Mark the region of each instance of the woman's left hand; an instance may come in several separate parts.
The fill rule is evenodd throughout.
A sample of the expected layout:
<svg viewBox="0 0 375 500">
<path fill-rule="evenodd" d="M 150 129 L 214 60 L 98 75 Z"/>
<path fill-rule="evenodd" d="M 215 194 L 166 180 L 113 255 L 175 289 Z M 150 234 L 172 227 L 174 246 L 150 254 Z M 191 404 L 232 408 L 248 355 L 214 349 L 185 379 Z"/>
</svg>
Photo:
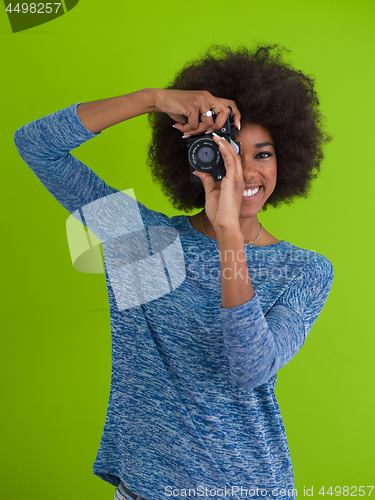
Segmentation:
<svg viewBox="0 0 375 500">
<path fill-rule="evenodd" d="M 241 231 L 239 221 L 240 211 L 245 184 L 243 177 L 243 170 L 240 156 L 235 151 L 229 142 L 217 135 L 213 133 L 213 140 L 218 146 L 223 158 L 226 174 L 221 182 L 215 182 L 211 174 L 195 170 L 194 172 L 202 181 L 205 191 L 205 212 L 216 233 L 219 231 L 225 231 L 229 229 Z"/>
</svg>

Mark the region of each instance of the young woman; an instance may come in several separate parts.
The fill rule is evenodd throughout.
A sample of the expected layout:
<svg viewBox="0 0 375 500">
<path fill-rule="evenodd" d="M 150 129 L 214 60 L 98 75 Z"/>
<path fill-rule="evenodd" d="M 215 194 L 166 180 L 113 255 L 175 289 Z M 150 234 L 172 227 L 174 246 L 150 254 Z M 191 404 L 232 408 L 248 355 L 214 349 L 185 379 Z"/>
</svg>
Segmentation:
<svg viewBox="0 0 375 500">
<path fill-rule="evenodd" d="M 284 427 L 274 391 L 277 371 L 297 353 L 321 310 L 328 295 L 333 277 L 331 262 L 319 254 L 298 248 L 270 234 L 257 220 L 261 210 L 306 194 L 323 158 L 322 145 L 330 139 L 323 132 L 313 80 L 282 61 L 282 51 L 276 46 L 247 50 L 214 49 L 199 60 L 187 65 L 167 89 L 145 89 L 123 96 L 70 106 L 22 127 L 14 136 L 20 155 L 57 200 L 97 235 L 102 242 L 111 316 L 112 342 L 112 373 L 110 397 L 103 435 L 93 472 L 116 487 L 115 499 L 143 497 L 148 500 L 197 496 L 266 497 L 278 498 L 295 496 L 292 466 Z M 202 209 L 196 215 L 169 217 L 150 209 L 108 185 L 69 152 L 108 127 L 148 112 L 153 130 L 149 162 L 153 179 L 158 181 L 175 206 L 184 211 Z M 210 173 L 195 171 L 199 183 L 191 183 L 186 137 L 204 133 L 213 139 L 224 159 L 225 177 L 216 182 Z M 217 135 L 232 110 L 241 152 L 237 154 L 230 143 Z"/>
</svg>

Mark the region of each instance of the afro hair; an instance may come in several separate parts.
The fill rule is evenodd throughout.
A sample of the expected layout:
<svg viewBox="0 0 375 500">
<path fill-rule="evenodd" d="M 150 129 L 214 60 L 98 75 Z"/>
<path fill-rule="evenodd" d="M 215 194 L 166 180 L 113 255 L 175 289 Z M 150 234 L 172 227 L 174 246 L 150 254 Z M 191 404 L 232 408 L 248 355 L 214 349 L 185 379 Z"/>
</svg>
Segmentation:
<svg viewBox="0 0 375 500">
<path fill-rule="evenodd" d="M 218 97 L 234 100 L 241 113 L 241 122 L 257 123 L 268 129 L 274 141 L 277 160 L 277 181 L 275 189 L 262 208 L 266 209 L 268 204 L 275 207 L 283 202 L 289 203 L 296 197 L 307 197 L 313 179 L 317 176 L 323 156 L 323 144 L 332 140 L 323 130 L 318 98 L 314 86 L 315 77 L 305 75 L 299 70 L 294 69 L 282 59 L 284 49 L 277 45 L 257 47 L 254 51 L 244 47 L 234 51 L 226 46 L 213 46 L 198 60 L 188 63 L 176 76 L 174 81 L 166 88 L 184 90 L 205 90 Z M 181 133 L 172 127 L 174 121 L 165 113 L 154 113 L 149 115 L 152 132 L 148 163 L 153 180 L 161 184 L 162 191 L 170 200 L 174 207 L 185 212 L 205 207 L 205 192 L 202 184 L 191 184 L 186 142 L 181 138 Z"/>
</svg>

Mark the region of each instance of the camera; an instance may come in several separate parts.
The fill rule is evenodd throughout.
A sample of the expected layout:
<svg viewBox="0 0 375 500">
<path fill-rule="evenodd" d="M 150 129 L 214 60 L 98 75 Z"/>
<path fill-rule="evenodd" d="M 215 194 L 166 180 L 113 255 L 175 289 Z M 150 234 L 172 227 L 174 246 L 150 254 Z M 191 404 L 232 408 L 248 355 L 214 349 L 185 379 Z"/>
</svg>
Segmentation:
<svg viewBox="0 0 375 500">
<path fill-rule="evenodd" d="M 201 181 L 197 176 L 193 174 L 194 170 L 210 173 L 215 181 L 221 181 L 226 173 L 223 159 L 218 147 L 214 141 L 212 134 L 200 134 L 186 139 L 187 143 L 188 155 L 190 171 L 191 183 L 201 183 Z M 232 109 L 231 112 L 222 128 L 215 133 L 231 143 L 236 152 L 240 155 L 240 142 L 236 142 L 235 127 Z M 212 116 L 214 121 L 216 116 L 214 113 Z M 188 122 L 186 116 L 184 121 Z"/>
</svg>

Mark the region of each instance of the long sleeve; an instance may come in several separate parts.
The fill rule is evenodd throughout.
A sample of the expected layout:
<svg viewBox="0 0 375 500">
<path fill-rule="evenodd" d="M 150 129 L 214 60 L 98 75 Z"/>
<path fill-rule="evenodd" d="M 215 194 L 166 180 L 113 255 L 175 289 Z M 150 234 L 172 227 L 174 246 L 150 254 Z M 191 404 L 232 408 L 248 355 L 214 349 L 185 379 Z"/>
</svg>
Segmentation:
<svg viewBox="0 0 375 500">
<path fill-rule="evenodd" d="M 75 104 L 66 108 L 34 121 L 22 127 L 15 132 L 14 139 L 17 148 L 20 155 L 48 190 L 70 213 L 95 200 L 119 191 L 109 186 L 85 165 L 72 155 L 70 151 L 99 134 L 95 134 L 86 129 L 79 119 L 76 109 L 79 104 Z"/>
<path fill-rule="evenodd" d="M 295 277 L 290 285 L 265 315 L 262 310 L 260 301 L 257 295 L 246 303 L 238 307 L 221 310 L 224 340 L 229 364 L 231 380 L 234 385 L 246 389 L 250 389 L 263 384 L 282 367 L 290 361 L 302 346 L 306 338 L 321 310 L 328 296 L 333 280 L 333 269 L 329 260 L 317 254 L 315 258 L 311 259 Z"/>
</svg>

